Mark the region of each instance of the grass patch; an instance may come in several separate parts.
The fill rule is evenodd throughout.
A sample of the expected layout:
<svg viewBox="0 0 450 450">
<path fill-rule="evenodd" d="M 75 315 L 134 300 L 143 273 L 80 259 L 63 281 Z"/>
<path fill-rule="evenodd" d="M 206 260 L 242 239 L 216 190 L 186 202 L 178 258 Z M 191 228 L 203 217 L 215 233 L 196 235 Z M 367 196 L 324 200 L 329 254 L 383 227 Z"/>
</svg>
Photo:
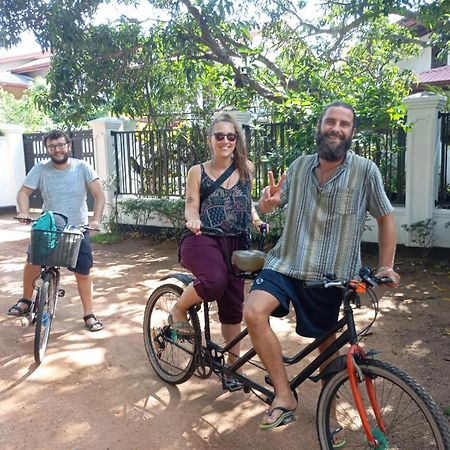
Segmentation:
<svg viewBox="0 0 450 450">
<path fill-rule="evenodd" d="M 90 235 L 90 241 L 94 243 L 101 244 L 114 244 L 119 242 L 123 240 L 123 236 L 119 234 L 115 233 L 99 233 L 95 234 Z"/>
<path fill-rule="evenodd" d="M 450 417 L 450 406 L 445 406 L 443 409 L 443 411 L 445 415 Z"/>
</svg>

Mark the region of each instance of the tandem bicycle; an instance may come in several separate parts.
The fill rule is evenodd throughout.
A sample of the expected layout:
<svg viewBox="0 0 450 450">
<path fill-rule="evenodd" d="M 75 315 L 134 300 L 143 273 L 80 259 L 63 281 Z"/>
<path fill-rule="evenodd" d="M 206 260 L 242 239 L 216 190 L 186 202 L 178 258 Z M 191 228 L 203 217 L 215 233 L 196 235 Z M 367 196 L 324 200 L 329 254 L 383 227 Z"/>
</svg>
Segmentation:
<svg viewBox="0 0 450 450">
<path fill-rule="evenodd" d="M 293 366 L 306 358 L 333 334 L 339 334 L 334 342 L 290 379 L 290 388 L 297 399 L 296 390 L 305 380 L 324 381 L 316 407 L 316 428 L 321 450 L 333 450 L 333 423 L 337 422 L 344 437 L 346 449 L 450 450 L 450 434 L 447 420 L 435 402 L 415 380 L 401 370 L 388 363 L 375 358 L 376 351 L 366 351 L 361 345 L 362 338 L 368 334 L 376 319 L 380 304 L 373 288 L 393 280 L 377 278 L 369 267 L 362 267 L 355 279 L 338 279 L 329 273 L 321 280 L 306 282 L 304 286 L 313 289 L 335 287 L 343 289 L 343 315 L 334 327 L 291 356 L 283 355 L 285 366 Z M 194 279 L 189 273 L 172 273 L 159 280 L 163 283 L 153 291 L 148 300 L 145 310 L 143 325 L 144 344 L 149 361 L 159 377 L 171 385 L 185 382 L 195 373 L 203 379 L 215 374 L 222 380 L 222 386 L 226 390 L 225 380 L 231 377 L 241 382 L 245 393 L 251 392 L 270 406 L 275 394 L 270 377 L 265 373 L 264 384 L 243 374 L 242 369 L 245 364 L 251 364 L 261 370 L 266 371 L 255 359 L 257 353 L 252 347 L 231 364 L 227 364 L 226 357 L 232 347 L 249 335 L 246 328 L 227 345 L 222 346 L 212 340 L 209 302 L 204 302 L 188 309 L 188 317 L 195 331 L 195 336 L 189 338 L 178 336 L 168 323 L 168 315 L 183 291 L 182 285 L 186 286 Z M 259 250 L 239 251 L 232 254 L 232 264 L 240 270 L 240 276 L 246 279 L 255 279 L 263 264 L 261 243 Z M 369 325 L 358 331 L 354 319 L 353 309 L 362 307 L 360 297 L 365 292 L 373 305 L 374 317 Z M 319 367 L 346 346 L 346 354 L 335 358 L 318 374 Z M 220 230 L 212 228 L 202 228 L 202 233 L 216 236 L 221 235 Z M 200 326 L 199 313 L 203 308 L 204 328 Z"/>
</svg>

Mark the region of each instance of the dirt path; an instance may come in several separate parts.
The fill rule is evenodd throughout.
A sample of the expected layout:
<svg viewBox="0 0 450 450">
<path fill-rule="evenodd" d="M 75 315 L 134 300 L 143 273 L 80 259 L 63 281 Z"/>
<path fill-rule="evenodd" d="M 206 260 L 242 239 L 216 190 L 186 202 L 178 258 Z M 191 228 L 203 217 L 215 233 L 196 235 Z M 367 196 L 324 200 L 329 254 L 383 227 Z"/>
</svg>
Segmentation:
<svg viewBox="0 0 450 450">
<path fill-rule="evenodd" d="M 1 450 L 18 449 L 160 449 L 293 449 L 318 450 L 315 428 L 315 405 L 320 387 L 308 381 L 299 391 L 300 401 L 297 423 L 269 432 L 258 431 L 257 425 L 266 406 L 255 397 L 241 393 L 224 393 L 216 377 L 204 380 L 195 377 L 179 387 L 169 386 L 156 377 L 145 355 L 142 337 L 142 317 L 147 298 L 159 278 L 174 269 L 179 270 L 176 260 L 176 247 L 174 243 L 131 239 L 112 246 L 95 246 L 95 310 L 104 321 L 105 329 L 97 333 L 90 333 L 83 327 L 81 306 L 72 274 L 65 272 L 62 280 L 67 293 L 60 303 L 45 361 L 36 369 L 33 359 L 33 328 L 26 326 L 28 321 L 0 315 L 0 446 Z M 382 301 L 383 312 L 365 346 L 383 351 L 382 357 L 404 369 L 425 386 L 439 404 L 450 406 L 450 391 L 448 387 L 450 360 L 450 266 L 439 265 L 432 270 L 402 260 L 399 266 L 402 273 L 413 269 L 412 275 L 404 276 L 402 287 L 394 292 L 386 292 Z M 27 228 L 4 216 L 0 220 L 0 311 L 4 311 L 21 295 L 21 272 L 28 233 Z M 304 341 L 292 335 L 293 319 L 273 322 L 287 351 Z M 358 312 L 361 321 L 367 321 L 372 313 L 366 308 Z"/>
</svg>

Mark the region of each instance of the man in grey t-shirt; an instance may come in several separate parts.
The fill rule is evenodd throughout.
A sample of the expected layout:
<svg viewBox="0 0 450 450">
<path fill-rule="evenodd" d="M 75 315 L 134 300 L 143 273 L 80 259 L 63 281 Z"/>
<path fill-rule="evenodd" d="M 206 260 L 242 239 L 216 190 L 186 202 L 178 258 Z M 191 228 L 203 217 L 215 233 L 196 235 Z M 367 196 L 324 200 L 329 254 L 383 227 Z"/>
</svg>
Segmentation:
<svg viewBox="0 0 450 450">
<path fill-rule="evenodd" d="M 43 210 L 61 213 L 68 217 L 68 224 L 80 225 L 88 223 L 87 192 L 91 193 L 95 202 L 93 216 L 89 222 L 89 227 L 99 229 L 105 202 L 105 196 L 98 176 L 93 168 L 86 162 L 69 157 L 71 145 L 69 135 L 59 130 L 47 132 L 43 139 L 43 143 L 47 150 L 50 158 L 49 162 L 36 164 L 27 175 L 24 182 L 17 195 L 18 218 L 29 218 L 29 197 L 35 189 L 39 188 L 43 198 Z M 93 264 L 92 254 L 88 234 L 82 240 L 76 267 L 69 268 L 75 275 L 84 313 L 83 317 L 86 327 L 91 331 L 97 331 L 103 328 L 102 322 L 94 314 L 92 310 L 92 282 L 90 271 Z M 23 297 L 14 305 L 9 308 L 8 314 L 14 316 L 20 316 L 27 313 L 31 304 L 30 300 L 33 293 L 33 282 L 39 275 L 40 267 L 32 264 L 27 261 L 24 266 L 23 281 Z"/>
</svg>

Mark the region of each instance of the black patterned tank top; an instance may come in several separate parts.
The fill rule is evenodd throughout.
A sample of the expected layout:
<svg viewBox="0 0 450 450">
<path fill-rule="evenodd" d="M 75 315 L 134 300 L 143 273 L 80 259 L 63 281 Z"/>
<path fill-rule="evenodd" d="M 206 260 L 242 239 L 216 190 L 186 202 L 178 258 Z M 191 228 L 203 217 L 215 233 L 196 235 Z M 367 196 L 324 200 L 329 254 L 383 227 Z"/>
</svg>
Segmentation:
<svg viewBox="0 0 450 450">
<path fill-rule="evenodd" d="M 231 189 L 226 189 L 221 186 L 205 199 L 200 208 L 200 219 L 203 226 L 218 228 L 224 231 L 225 235 L 247 235 L 251 219 L 251 204 L 250 180 L 244 181 L 240 179 Z M 201 192 L 214 182 L 207 174 L 202 163 L 201 163 L 201 181 L 200 188 Z"/>
</svg>

